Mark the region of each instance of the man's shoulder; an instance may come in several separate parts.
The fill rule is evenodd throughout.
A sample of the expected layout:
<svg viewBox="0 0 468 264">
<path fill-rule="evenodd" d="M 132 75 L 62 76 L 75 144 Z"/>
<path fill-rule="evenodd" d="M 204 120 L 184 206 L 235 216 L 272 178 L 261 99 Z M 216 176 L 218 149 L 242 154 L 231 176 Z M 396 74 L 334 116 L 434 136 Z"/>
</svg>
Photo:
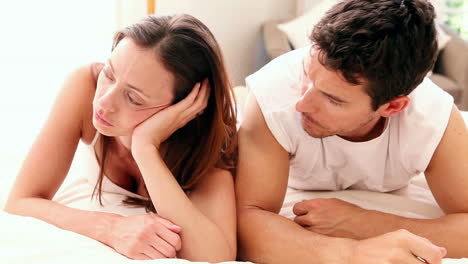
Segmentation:
<svg viewBox="0 0 468 264">
<path fill-rule="evenodd" d="M 425 78 L 422 83 L 411 92 L 408 96 L 410 99 L 410 103 L 401 113 L 395 116 L 402 122 L 409 122 L 416 125 L 420 125 L 425 122 L 433 123 L 435 125 L 439 125 L 444 120 L 448 120 L 453 104 L 453 97 L 435 84 L 428 78 Z"/>
<path fill-rule="evenodd" d="M 399 154 L 403 159 L 406 164 L 406 168 L 411 171 L 424 172 L 447 127 L 453 105 L 453 98 L 427 78 L 409 95 L 410 100 L 410 104 L 401 112 L 390 118 L 390 143 L 394 149 L 398 149 Z"/>
<path fill-rule="evenodd" d="M 303 71 L 302 66 L 302 60 L 308 51 L 307 47 L 302 49 L 294 50 L 275 59 L 256 72 L 246 78 L 246 84 L 248 88 L 256 98 L 263 113 L 279 111 L 288 107 L 296 102 L 300 96 L 300 91 L 301 75 Z"/>
</svg>

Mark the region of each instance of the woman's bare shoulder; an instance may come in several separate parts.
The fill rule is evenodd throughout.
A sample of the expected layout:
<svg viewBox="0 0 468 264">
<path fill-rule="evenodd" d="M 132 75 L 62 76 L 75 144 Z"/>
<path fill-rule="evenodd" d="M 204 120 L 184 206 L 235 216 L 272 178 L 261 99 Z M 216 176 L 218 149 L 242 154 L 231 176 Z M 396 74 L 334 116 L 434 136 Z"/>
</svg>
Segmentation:
<svg viewBox="0 0 468 264">
<path fill-rule="evenodd" d="M 96 90 L 98 76 L 104 64 L 96 62 L 92 62 L 78 67 L 71 72 L 67 78 L 64 85 L 65 92 L 69 93 L 71 98 L 75 100 L 79 100 L 79 106 L 81 110 L 82 121 L 81 138 L 82 142 L 86 144 L 90 144 L 94 138 L 96 130 L 92 123 L 93 109 L 93 102 Z"/>
</svg>

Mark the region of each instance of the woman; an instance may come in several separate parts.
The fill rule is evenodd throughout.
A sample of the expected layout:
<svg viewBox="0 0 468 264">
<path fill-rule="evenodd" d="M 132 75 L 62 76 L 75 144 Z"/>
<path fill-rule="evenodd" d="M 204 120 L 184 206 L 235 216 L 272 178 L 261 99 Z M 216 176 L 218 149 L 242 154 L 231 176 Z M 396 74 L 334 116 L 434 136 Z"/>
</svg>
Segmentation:
<svg viewBox="0 0 468 264">
<path fill-rule="evenodd" d="M 188 15 L 150 16 L 116 34 L 111 55 L 105 64 L 96 63 L 79 68 L 68 77 L 45 125 L 35 142 L 20 171 L 6 206 L 8 212 L 37 218 L 57 226 L 90 237 L 112 247 L 118 252 L 132 259 L 179 258 L 214 262 L 233 260 L 236 254 L 235 205 L 232 176 L 230 172 L 235 166 L 237 145 L 235 112 L 231 90 L 219 46 L 208 28 L 195 18 Z M 92 149 L 100 166 L 100 171 L 96 171 L 95 190 L 100 201 L 106 181 L 132 194 L 123 202 L 128 205 L 138 205 L 158 214 L 123 215 L 70 208 L 51 200 L 65 178 L 80 140 Z"/>
</svg>

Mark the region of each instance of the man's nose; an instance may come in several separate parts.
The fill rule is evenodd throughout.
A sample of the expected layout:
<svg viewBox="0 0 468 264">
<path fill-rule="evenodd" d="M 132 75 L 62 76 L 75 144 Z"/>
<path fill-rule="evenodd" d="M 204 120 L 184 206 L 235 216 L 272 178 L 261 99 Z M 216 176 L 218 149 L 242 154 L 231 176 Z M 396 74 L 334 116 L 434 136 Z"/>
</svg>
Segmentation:
<svg viewBox="0 0 468 264">
<path fill-rule="evenodd" d="M 301 112 L 306 112 L 310 113 L 311 112 L 315 112 L 315 110 L 317 106 L 314 99 L 315 96 L 313 87 L 314 86 L 310 85 L 307 87 L 303 87 L 305 90 L 304 94 L 302 95 L 296 104 L 296 111 Z"/>
</svg>

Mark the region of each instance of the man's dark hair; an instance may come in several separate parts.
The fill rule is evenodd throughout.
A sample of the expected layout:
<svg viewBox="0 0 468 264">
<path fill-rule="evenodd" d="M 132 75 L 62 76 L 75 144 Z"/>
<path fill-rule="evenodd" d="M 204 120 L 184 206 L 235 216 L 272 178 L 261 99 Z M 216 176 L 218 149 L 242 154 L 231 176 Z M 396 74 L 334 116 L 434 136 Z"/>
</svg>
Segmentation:
<svg viewBox="0 0 468 264">
<path fill-rule="evenodd" d="M 319 62 L 329 69 L 340 71 L 349 83 L 356 84 L 363 84 L 360 79 L 364 79 L 367 92 L 372 99 L 372 107 L 376 110 L 379 106 L 388 102 L 397 96 L 407 95 L 422 82 L 427 73 L 432 69 L 437 55 L 437 48 L 436 31 L 434 22 L 435 14 L 433 6 L 425 0 L 345 0 L 332 7 L 314 28 L 310 37 L 314 47 L 319 50 Z"/>
</svg>

